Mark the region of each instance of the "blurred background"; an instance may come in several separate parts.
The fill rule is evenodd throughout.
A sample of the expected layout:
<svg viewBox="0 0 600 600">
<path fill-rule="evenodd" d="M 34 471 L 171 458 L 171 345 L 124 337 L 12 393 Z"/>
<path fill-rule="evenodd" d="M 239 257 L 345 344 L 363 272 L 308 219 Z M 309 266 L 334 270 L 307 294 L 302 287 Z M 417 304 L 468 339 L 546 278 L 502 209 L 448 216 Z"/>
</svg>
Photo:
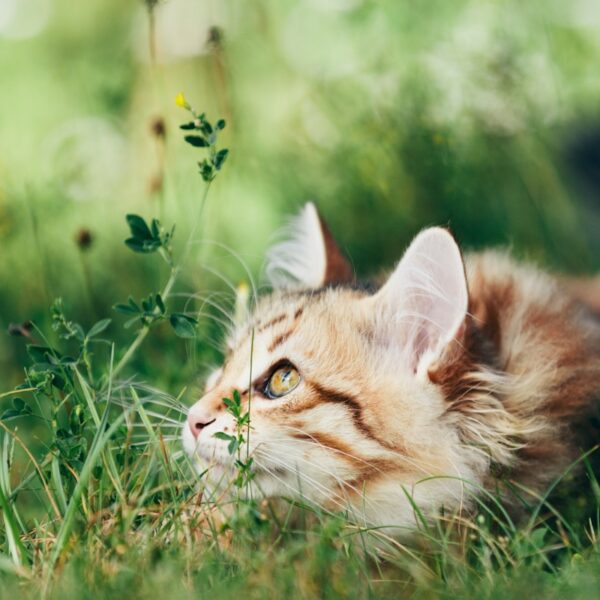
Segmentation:
<svg viewBox="0 0 600 600">
<path fill-rule="evenodd" d="M 554 269 L 580 274 L 600 268 L 600 9 L 597 1 L 435 0 L 416 2 L 392 0 L 63 0 L 0 0 L 0 380 L 3 390 L 23 380 L 24 339 L 7 335 L 8 325 L 32 320 L 51 337 L 49 306 L 55 297 L 63 297 L 69 315 L 86 326 L 111 315 L 110 337 L 125 343 L 134 336 L 111 307 L 131 295 L 138 299 L 161 288 L 167 271 L 156 256 L 135 255 L 122 243 L 129 233 L 123 216 L 132 211 L 176 227 L 176 253 L 196 216 L 204 185 L 197 171 L 198 150 L 184 144 L 178 125 L 190 119 L 173 101 L 179 91 L 211 120 L 227 119 L 222 142 L 231 152 L 210 192 L 200 228 L 203 242 L 194 246 L 178 290 L 215 291 L 228 289 L 213 270 L 236 284 L 247 277 L 241 262 L 213 240 L 234 250 L 258 279 L 270 235 L 307 200 L 315 200 L 361 276 L 391 266 L 420 227 L 448 223 L 465 248 L 510 244 L 516 253 Z M 216 357 L 209 343 L 218 331 L 209 321 L 194 344 L 175 338 L 167 326 L 154 330 L 134 365 L 143 377 L 174 392 L 201 371 L 204 361 Z"/>
</svg>

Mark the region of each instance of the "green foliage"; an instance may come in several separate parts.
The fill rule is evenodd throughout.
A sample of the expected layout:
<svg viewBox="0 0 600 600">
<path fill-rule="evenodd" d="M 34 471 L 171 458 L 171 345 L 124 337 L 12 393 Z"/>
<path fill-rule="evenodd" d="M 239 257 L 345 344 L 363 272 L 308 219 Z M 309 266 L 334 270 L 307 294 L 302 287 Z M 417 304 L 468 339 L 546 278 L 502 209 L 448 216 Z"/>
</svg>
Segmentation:
<svg viewBox="0 0 600 600">
<path fill-rule="evenodd" d="M 170 255 L 171 251 L 170 243 L 173 237 L 175 226 L 169 231 L 164 230 L 157 219 L 152 219 L 150 227 L 140 215 L 128 214 L 126 219 L 131 231 L 131 237 L 125 240 L 125 244 L 135 252 L 144 253 L 150 253 L 155 252 L 162 248 Z"/>
<path fill-rule="evenodd" d="M 230 455 L 236 456 L 235 463 L 237 471 L 235 478 L 233 480 L 234 485 L 239 489 L 244 487 L 254 478 L 253 468 L 253 459 L 247 451 L 243 458 L 242 453 L 245 447 L 245 443 L 249 440 L 250 432 L 250 410 L 244 410 L 239 392 L 235 390 L 231 398 L 224 398 L 223 401 L 227 412 L 232 415 L 235 420 L 236 426 L 236 433 L 233 435 L 222 432 L 215 433 L 214 437 L 228 442 L 228 451 Z"/>
<path fill-rule="evenodd" d="M 246 448 L 253 429 L 239 394 L 225 400 L 237 430 L 225 439 L 236 466 L 230 485 L 236 501 L 213 495 L 181 454 L 177 440 L 184 409 L 178 399 L 136 382 L 147 381 L 162 389 L 183 390 L 207 364 L 222 358 L 210 345 L 222 333 L 220 308 L 210 305 L 227 290 L 220 278 L 238 282 L 246 268 L 207 250 L 209 239 L 249 258 L 249 270 L 257 273 L 269 235 L 305 199 L 314 197 L 362 275 L 394 263 L 411 236 L 426 224 L 449 224 L 466 248 L 510 243 L 517 252 L 565 269 L 589 271 L 600 267 L 594 189 L 586 205 L 585 184 L 566 159 L 583 132 L 593 132 L 600 90 L 596 73 L 600 49 L 591 5 L 551 1 L 538 6 L 506 2 L 369 3 L 359 2 L 263 3 L 240 3 L 232 13 L 244 27 L 198 19 L 195 37 L 209 42 L 198 56 L 143 63 L 130 36 L 144 4 L 167 49 L 170 32 L 160 24 L 159 0 L 128 4 L 117 0 L 90 0 L 84 3 L 54 2 L 49 28 L 26 40 L 10 35 L 11 10 L 0 26 L 0 97 L 3 182 L 0 191 L 0 325 L 14 336 L 0 337 L 0 597 L 12 598 L 282 598 L 442 598 L 595 597 L 600 583 L 598 483 L 590 466 L 586 478 L 561 482 L 564 498 L 524 498 L 525 521 L 516 527 L 489 497 L 478 515 L 454 523 L 448 515 L 431 524 L 415 515 L 420 530 L 410 544 L 401 545 L 331 512 L 289 502 L 259 502 L 248 495 L 253 463 Z M 177 115 L 163 107 L 173 81 L 183 81 L 208 110 L 198 115 L 182 97 L 180 105 L 192 114 L 174 143 Z M 210 223 L 197 218 L 196 173 L 181 168 L 193 152 L 201 178 L 215 190 Z M 234 139 L 237 168 L 214 183 L 227 160 Z M 159 116 L 163 125 L 160 135 L 148 131 L 148 121 Z M 122 219 L 125 212 L 130 234 L 123 249 Z M 224 114 L 228 120 L 207 121 L 205 114 Z M 115 322 L 105 318 L 117 299 Z M 169 2 L 163 8 L 176 10 L 187 3 Z"/>
<path fill-rule="evenodd" d="M 191 106 L 186 102 L 182 107 L 192 114 L 195 120 L 180 125 L 180 129 L 187 131 L 195 131 L 198 133 L 184 136 L 184 140 L 193 147 L 200 148 L 206 148 L 209 156 L 198 163 L 200 173 L 204 181 L 208 183 L 213 181 L 223 166 L 229 154 L 229 149 L 217 149 L 218 134 L 225 128 L 227 122 L 223 119 L 219 119 L 213 126 L 206 118 L 205 113 L 197 114 Z"/>
<path fill-rule="evenodd" d="M 148 327 L 166 318 L 166 307 L 159 292 L 155 294 L 151 294 L 145 299 L 141 299 L 141 306 L 130 297 L 127 303 L 118 303 L 113 307 L 117 312 L 127 315 L 135 315 L 125 322 L 124 327 L 128 328 L 134 323 L 138 322 L 142 325 Z"/>
<path fill-rule="evenodd" d="M 25 401 L 18 397 L 12 399 L 12 407 L 5 410 L 0 416 L 0 420 L 5 421 L 16 418 L 21 417 L 26 417 L 32 415 L 33 411 L 29 405 L 25 403 Z"/>
<path fill-rule="evenodd" d="M 181 313 L 172 313 L 169 318 L 169 320 L 174 331 L 180 338 L 194 338 L 196 334 L 196 327 L 198 320 L 188 315 Z"/>
</svg>

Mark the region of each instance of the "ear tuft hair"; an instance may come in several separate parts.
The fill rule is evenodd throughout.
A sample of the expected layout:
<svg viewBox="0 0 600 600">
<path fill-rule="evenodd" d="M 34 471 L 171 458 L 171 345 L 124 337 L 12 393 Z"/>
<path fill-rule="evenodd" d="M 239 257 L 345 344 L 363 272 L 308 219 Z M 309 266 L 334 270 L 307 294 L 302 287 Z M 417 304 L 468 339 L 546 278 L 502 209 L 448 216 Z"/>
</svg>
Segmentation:
<svg viewBox="0 0 600 600">
<path fill-rule="evenodd" d="M 414 239 L 396 268 L 380 291 L 369 299 L 375 311 L 378 337 L 399 348 L 402 363 L 420 374 L 439 358 L 448 344 L 457 338 L 463 329 L 468 307 L 468 293 L 464 267 L 460 251 L 452 235 L 446 229 L 434 227 L 424 230 Z"/>
<path fill-rule="evenodd" d="M 337 246 L 327 226 L 320 216 L 314 204 L 309 201 L 296 217 L 292 218 L 282 231 L 284 239 L 270 248 L 267 253 L 266 277 L 274 289 L 308 288 L 312 289 L 335 283 L 349 282 L 353 280 L 353 273 L 350 265 Z"/>
</svg>

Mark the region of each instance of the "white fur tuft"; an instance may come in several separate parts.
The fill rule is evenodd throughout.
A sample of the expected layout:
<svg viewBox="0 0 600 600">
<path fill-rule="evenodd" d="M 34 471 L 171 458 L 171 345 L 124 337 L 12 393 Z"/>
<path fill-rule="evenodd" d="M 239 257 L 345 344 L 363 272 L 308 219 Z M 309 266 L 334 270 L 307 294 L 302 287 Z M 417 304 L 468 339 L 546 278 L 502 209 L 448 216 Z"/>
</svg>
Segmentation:
<svg viewBox="0 0 600 600">
<path fill-rule="evenodd" d="M 326 248 L 319 216 L 313 203 L 309 202 L 305 205 L 300 213 L 292 219 L 282 230 L 283 240 L 272 246 L 267 253 L 266 277 L 274 289 L 305 288 L 317 288 L 323 285 L 325 278 L 327 263 Z"/>
<path fill-rule="evenodd" d="M 468 295 L 464 268 L 459 248 L 449 232 L 441 228 L 431 228 L 421 232 L 413 241 L 395 270 L 381 290 L 372 299 L 376 304 L 378 317 L 382 320 L 380 330 L 401 347 L 404 362 L 414 369 L 420 371 L 437 359 L 445 347 L 457 334 L 465 319 L 468 306 Z"/>
</svg>

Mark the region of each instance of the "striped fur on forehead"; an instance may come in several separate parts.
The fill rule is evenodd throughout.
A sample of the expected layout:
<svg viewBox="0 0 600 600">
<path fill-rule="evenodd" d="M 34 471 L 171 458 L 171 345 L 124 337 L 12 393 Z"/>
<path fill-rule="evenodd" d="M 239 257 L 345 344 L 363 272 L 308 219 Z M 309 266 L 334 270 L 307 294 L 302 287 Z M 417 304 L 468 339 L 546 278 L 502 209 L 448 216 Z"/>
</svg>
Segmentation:
<svg viewBox="0 0 600 600">
<path fill-rule="evenodd" d="M 242 324 L 235 330 L 227 341 L 227 347 L 230 352 L 248 340 L 254 335 L 255 341 L 260 335 L 264 339 L 271 336 L 270 345 L 274 348 L 291 335 L 300 323 L 304 315 L 314 317 L 328 311 L 343 312 L 345 302 L 368 295 L 371 286 L 347 285 L 335 285 L 312 290 L 284 291 L 275 292 L 261 300 L 246 322 Z"/>
</svg>

